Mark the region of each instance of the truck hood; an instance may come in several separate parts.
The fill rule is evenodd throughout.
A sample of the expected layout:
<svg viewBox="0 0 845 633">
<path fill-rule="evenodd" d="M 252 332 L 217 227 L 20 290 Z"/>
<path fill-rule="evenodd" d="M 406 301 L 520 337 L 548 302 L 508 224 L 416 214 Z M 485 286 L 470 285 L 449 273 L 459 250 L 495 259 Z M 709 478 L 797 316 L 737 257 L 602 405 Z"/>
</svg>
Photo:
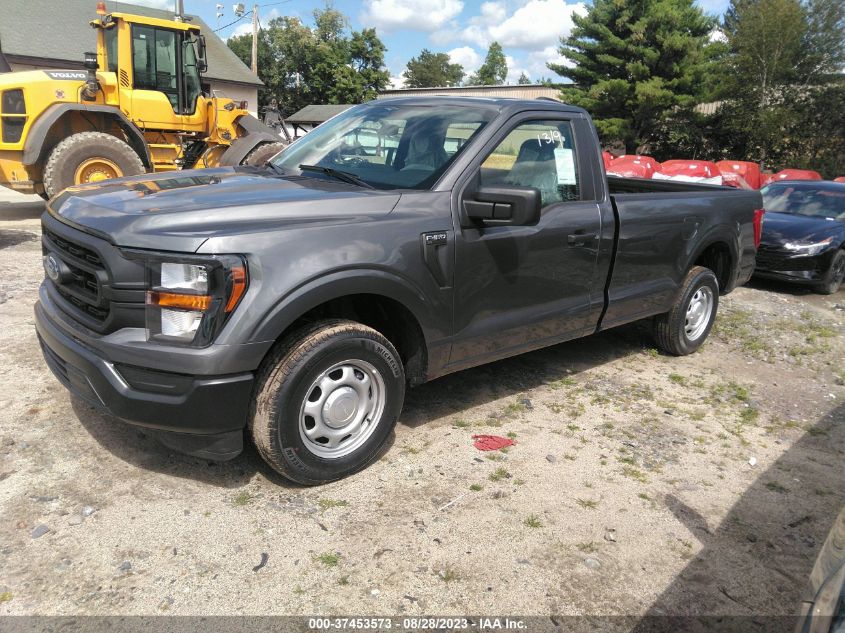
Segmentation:
<svg viewBox="0 0 845 633">
<path fill-rule="evenodd" d="M 825 218 L 817 216 L 806 216 L 774 212 L 768 212 L 764 214 L 761 244 L 777 247 L 786 242 L 814 242 L 823 240 L 831 236 L 841 236 L 845 231 L 845 222 Z"/>
<path fill-rule="evenodd" d="M 161 176 L 143 175 L 68 188 L 48 203 L 48 211 L 61 221 L 123 247 L 189 252 L 194 252 L 210 237 L 276 230 L 286 225 L 303 224 L 334 224 L 364 221 L 388 214 L 394 208 L 400 197 L 397 193 L 365 189 L 339 182 L 304 176 L 280 176 L 265 168 L 236 167 L 183 171 Z"/>
</svg>

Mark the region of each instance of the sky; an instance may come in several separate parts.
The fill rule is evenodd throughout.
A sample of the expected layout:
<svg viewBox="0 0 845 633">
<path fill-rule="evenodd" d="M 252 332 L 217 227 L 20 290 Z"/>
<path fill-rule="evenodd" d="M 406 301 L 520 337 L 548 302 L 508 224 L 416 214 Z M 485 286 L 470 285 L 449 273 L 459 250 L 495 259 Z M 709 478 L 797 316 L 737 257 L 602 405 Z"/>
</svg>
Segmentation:
<svg viewBox="0 0 845 633">
<path fill-rule="evenodd" d="M 566 61 L 558 54 L 559 38 L 568 35 L 573 25 L 572 14 L 585 12 L 590 1 L 540 0 L 334 0 L 331 4 L 349 18 L 353 30 L 374 27 L 387 48 L 385 61 L 391 75 L 392 87 L 401 87 L 407 61 L 425 48 L 433 52 L 446 52 L 453 62 L 461 63 L 468 75 L 480 67 L 490 43 L 495 40 L 502 44 L 508 63 L 508 83 L 515 83 L 523 72 L 535 82 L 543 78 L 559 79 L 545 66 L 549 62 L 561 64 Z M 184 0 L 185 12 L 198 15 L 213 28 L 224 27 L 218 34 L 225 38 L 251 32 L 251 16 L 229 26 L 236 19 L 232 0 Z M 264 23 L 280 15 L 295 16 L 311 26 L 313 10 L 326 6 L 326 0 L 267 0 L 259 5 L 259 19 Z M 727 7 L 728 0 L 697 0 L 705 12 L 719 16 Z M 158 8 L 173 9 L 175 0 L 123 0 Z M 250 9 L 254 2 L 247 0 L 244 4 Z M 218 19 L 217 3 L 223 5 Z"/>
</svg>

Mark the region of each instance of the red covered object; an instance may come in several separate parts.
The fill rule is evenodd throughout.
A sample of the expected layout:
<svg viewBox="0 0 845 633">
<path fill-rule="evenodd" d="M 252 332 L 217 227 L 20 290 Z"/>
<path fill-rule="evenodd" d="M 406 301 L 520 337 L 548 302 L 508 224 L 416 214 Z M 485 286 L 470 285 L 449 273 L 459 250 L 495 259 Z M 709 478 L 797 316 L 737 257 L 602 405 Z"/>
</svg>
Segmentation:
<svg viewBox="0 0 845 633">
<path fill-rule="evenodd" d="M 772 181 L 785 180 L 822 180 L 821 175 L 817 172 L 812 170 L 792 169 L 783 169 L 772 176 Z"/>
<path fill-rule="evenodd" d="M 724 160 L 716 162 L 717 166 L 725 180 L 725 184 L 732 185 L 732 181 L 729 178 L 729 174 L 739 176 L 753 189 L 759 189 L 762 185 L 762 175 L 759 166 L 755 163 L 748 161 Z"/>
<path fill-rule="evenodd" d="M 710 161 L 692 160 L 669 160 L 660 164 L 659 172 L 668 176 L 683 176 L 707 178 L 711 178 L 721 176 L 721 172 L 715 163 Z"/>
<path fill-rule="evenodd" d="M 834 179 L 834 182 L 845 182 L 845 176 L 841 176 Z"/>
<path fill-rule="evenodd" d="M 642 178 L 651 178 L 654 172 L 657 171 L 660 165 L 655 159 L 649 156 L 629 155 L 624 155 L 614 159 L 611 165 L 607 168 L 608 174 L 625 177 Z"/>
<path fill-rule="evenodd" d="M 745 190 L 753 190 L 754 188 L 741 176 L 735 173 L 730 172 L 726 173 L 722 172 L 722 177 L 723 185 Z"/>
<path fill-rule="evenodd" d="M 611 152 L 606 151 L 602 151 L 602 157 L 605 168 L 607 169 L 613 161 L 614 160 L 613 155 L 609 153 Z"/>
<path fill-rule="evenodd" d="M 471 437 L 475 440 L 474 447 L 482 451 L 489 451 L 498 450 L 505 447 L 515 445 L 514 441 L 508 438 L 494 435 L 474 435 Z"/>
</svg>

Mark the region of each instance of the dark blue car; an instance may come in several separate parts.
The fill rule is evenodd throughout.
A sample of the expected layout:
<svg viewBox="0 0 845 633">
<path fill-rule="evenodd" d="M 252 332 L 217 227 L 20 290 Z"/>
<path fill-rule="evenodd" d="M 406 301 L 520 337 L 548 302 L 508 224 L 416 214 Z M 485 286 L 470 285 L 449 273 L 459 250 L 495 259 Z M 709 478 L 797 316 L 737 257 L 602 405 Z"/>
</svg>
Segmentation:
<svg viewBox="0 0 845 633">
<path fill-rule="evenodd" d="M 761 191 L 766 212 L 763 223 L 761 243 L 757 253 L 755 275 L 809 285 L 822 294 L 835 294 L 839 289 L 845 276 L 845 183 L 822 181 L 781 181 L 767 186 Z"/>
</svg>

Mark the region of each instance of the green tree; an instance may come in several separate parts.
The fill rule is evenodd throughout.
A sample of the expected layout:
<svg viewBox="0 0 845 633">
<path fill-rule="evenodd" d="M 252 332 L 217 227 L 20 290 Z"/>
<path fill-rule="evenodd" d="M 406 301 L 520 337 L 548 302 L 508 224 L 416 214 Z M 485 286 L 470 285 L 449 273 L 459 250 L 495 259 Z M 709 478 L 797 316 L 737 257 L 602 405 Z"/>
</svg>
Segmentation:
<svg viewBox="0 0 845 633">
<path fill-rule="evenodd" d="M 525 72 L 522 72 L 519 77 L 517 83 L 520 85 L 530 85 L 532 82 Z"/>
<path fill-rule="evenodd" d="M 806 167 L 834 174 L 836 160 L 841 160 L 842 150 L 841 130 L 845 127 L 845 112 L 841 108 L 844 88 L 837 76 L 845 60 L 845 4 L 840 0 L 732 0 L 722 27 L 728 39 L 728 52 L 724 60 L 727 70 L 720 95 L 723 102 L 714 133 L 723 152 L 761 162 L 767 167 Z"/>
<path fill-rule="evenodd" d="M 573 15 L 575 26 L 570 37 L 561 40 L 560 54 L 576 63 L 574 67 L 561 64 L 548 64 L 551 70 L 574 81 L 575 86 L 562 89 L 562 99 L 583 107 L 591 113 L 601 136 L 606 142 L 622 141 L 630 152 L 640 145 L 654 140 L 661 120 L 671 113 L 691 109 L 697 102 L 709 68 L 708 37 L 716 23 L 690 0 L 595 0 L 585 16 Z"/>
<path fill-rule="evenodd" d="M 260 31 L 258 75 L 266 87 L 260 92 L 262 105 L 275 96 L 286 114 L 290 114 L 309 104 L 358 103 L 373 98 L 389 84 L 389 73 L 384 66 L 385 47 L 373 28 L 349 32 L 347 18 L 335 9 L 328 7 L 314 12 L 314 26 L 310 27 L 295 17 L 282 17 L 273 19 Z M 245 63 L 249 64 L 251 35 L 229 39 L 229 46 Z"/>
<path fill-rule="evenodd" d="M 502 47 L 498 42 L 494 41 L 489 47 L 484 61 L 480 68 L 472 75 L 468 81 L 468 85 L 500 85 L 504 83 L 508 73 L 507 62 Z"/>
<path fill-rule="evenodd" d="M 444 53 L 433 53 L 427 49 L 423 49 L 418 57 L 411 58 L 403 74 L 405 86 L 411 88 L 454 86 L 459 85 L 463 79 L 465 74 L 463 67 L 457 63 L 452 63 L 448 55 Z"/>
</svg>

